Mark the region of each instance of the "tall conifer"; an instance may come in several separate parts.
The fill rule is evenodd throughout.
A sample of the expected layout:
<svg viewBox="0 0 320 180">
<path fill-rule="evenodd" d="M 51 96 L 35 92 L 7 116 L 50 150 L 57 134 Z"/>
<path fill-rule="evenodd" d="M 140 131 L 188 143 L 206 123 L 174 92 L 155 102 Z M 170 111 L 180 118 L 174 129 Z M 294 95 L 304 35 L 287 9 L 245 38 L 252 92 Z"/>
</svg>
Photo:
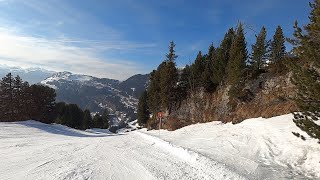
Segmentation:
<svg viewBox="0 0 320 180">
<path fill-rule="evenodd" d="M 175 61 L 178 56 L 175 54 L 175 50 L 174 49 L 175 45 L 173 41 L 171 41 L 169 47 L 169 51 L 164 62 L 163 66 L 160 70 L 160 90 L 161 108 L 164 109 L 171 109 L 172 104 L 174 101 L 176 97 L 175 96 L 176 92 L 175 92 L 178 80 L 178 72 L 176 67 L 176 63 Z"/>
<path fill-rule="evenodd" d="M 0 102 L 3 102 L 1 103 L 0 114 L 0 119 L 3 121 L 13 121 L 14 115 L 14 106 L 13 101 L 14 83 L 14 79 L 11 73 L 9 73 L 1 80 L 0 85 Z"/>
<path fill-rule="evenodd" d="M 230 56 L 227 68 L 227 81 L 231 86 L 229 93 L 232 96 L 234 96 L 240 92 L 243 84 L 244 82 L 244 72 L 246 67 L 246 63 L 248 56 L 248 52 L 246 47 L 246 43 L 243 26 L 240 22 L 240 24 L 237 28 L 237 32 L 231 47 L 230 52 Z"/>
<path fill-rule="evenodd" d="M 304 31 L 298 27 L 297 21 L 295 24 L 295 34 L 294 32 L 295 39 L 292 40 L 294 47 L 294 53 L 299 57 L 299 62 L 292 64 L 294 75 L 292 79 L 294 84 L 298 87 L 298 94 L 296 100 L 297 104 L 302 112 L 303 113 L 294 113 L 295 117 L 294 121 L 298 127 L 307 132 L 311 137 L 320 139 L 320 126 L 313 121 L 320 121 L 320 50 L 320 0 L 315 0 L 314 3 L 310 3 L 312 10 L 309 17 L 310 22 L 305 26 Z"/>
<path fill-rule="evenodd" d="M 278 73 L 280 73 L 284 70 L 285 66 L 283 61 L 286 54 L 285 39 L 281 26 L 278 26 L 272 40 L 270 50 L 270 57 L 269 57 L 271 65 L 270 63 L 271 72 L 272 71 Z"/>
<path fill-rule="evenodd" d="M 149 118 L 149 110 L 147 102 L 147 98 L 148 96 L 147 91 L 144 91 L 142 95 L 140 96 L 138 106 L 138 113 L 137 111 L 138 124 L 141 126 L 147 125 L 146 124 Z"/>
<path fill-rule="evenodd" d="M 234 29 L 232 28 L 228 30 L 228 31 L 225 35 L 220 45 L 216 50 L 215 57 L 214 56 L 215 61 L 213 61 L 213 75 L 212 80 L 215 85 L 219 85 L 222 82 L 226 75 L 226 68 L 228 64 L 229 59 L 229 55 L 231 47 L 235 34 Z"/>
<path fill-rule="evenodd" d="M 262 27 L 261 31 L 260 32 L 256 38 L 256 42 L 253 46 L 252 44 L 252 52 L 251 61 L 252 65 L 253 73 L 256 74 L 260 72 L 264 69 L 267 58 L 267 52 L 269 44 L 270 43 L 266 40 L 267 32 L 265 27 Z"/>
<path fill-rule="evenodd" d="M 215 87 L 214 86 L 212 79 L 213 73 L 213 65 L 215 54 L 215 49 L 212 43 L 209 48 L 208 54 L 205 57 L 205 65 L 204 72 L 202 74 L 202 84 L 206 91 L 213 91 Z"/>
<path fill-rule="evenodd" d="M 205 57 L 203 56 L 201 51 L 198 52 L 198 53 L 195 61 L 191 68 L 192 68 L 192 72 L 193 78 L 192 78 L 194 86 L 197 87 L 201 87 L 203 84 L 202 80 L 202 75 L 204 71 L 205 67 Z"/>
</svg>

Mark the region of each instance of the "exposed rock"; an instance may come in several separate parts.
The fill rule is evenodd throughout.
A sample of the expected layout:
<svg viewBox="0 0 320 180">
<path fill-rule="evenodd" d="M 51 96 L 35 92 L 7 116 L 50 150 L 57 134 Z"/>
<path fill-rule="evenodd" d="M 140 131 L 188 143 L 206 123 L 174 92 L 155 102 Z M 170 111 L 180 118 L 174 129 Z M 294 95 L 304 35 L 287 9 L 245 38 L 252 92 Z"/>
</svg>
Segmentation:
<svg viewBox="0 0 320 180">
<path fill-rule="evenodd" d="M 228 86 L 222 86 L 218 87 L 217 91 L 212 94 L 206 93 L 201 89 L 189 95 L 187 99 L 181 102 L 171 113 L 167 118 L 168 120 L 164 123 L 164 127 L 170 130 L 172 130 L 183 127 L 183 126 L 200 122 L 218 121 L 238 123 L 245 119 L 259 117 L 263 117 L 267 118 L 292 112 L 298 110 L 298 109 L 293 99 L 296 93 L 295 86 L 290 82 L 291 73 L 281 76 L 274 76 L 268 73 L 265 73 L 260 75 L 257 79 L 253 80 L 247 82 L 242 92 L 235 100 L 231 100 L 228 94 L 230 87 Z"/>
</svg>

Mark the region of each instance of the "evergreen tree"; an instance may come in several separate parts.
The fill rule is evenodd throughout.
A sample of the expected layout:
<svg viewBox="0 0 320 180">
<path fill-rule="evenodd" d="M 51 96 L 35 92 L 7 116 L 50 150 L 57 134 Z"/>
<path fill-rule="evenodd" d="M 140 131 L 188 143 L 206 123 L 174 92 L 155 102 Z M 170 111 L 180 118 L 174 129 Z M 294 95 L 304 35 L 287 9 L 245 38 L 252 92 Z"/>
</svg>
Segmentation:
<svg viewBox="0 0 320 180">
<path fill-rule="evenodd" d="M 199 52 L 194 63 L 191 68 L 192 69 L 192 73 L 193 79 L 192 77 L 193 82 L 191 83 L 193 83 L 195 87 L 201 87 L 203 84 L 202 79 L 202 75 L 204 71 L 205 67 L 205 58 L 203 56 L 201 51 L 199 51 Z"/>
<path fill-rule="evenodd" d="M 29 88 L 30 86 L 28 82 L 24 81 L 22 84 L 21 89 L 21 93 L 22 93 L 20 97 L 21 99 L 21 101 L 19 101 L 23 104 L 20 104 L 19 108 L 21 108 L 20 113 L 21 111 L 21 120 L 25 120 L 30 119 L 30 114 L 29 116 L 30 109 L 31 111 L 30 105 L 32 102 L 31 97 L 30 99 Z"/>
<path fill-rule="evenodd" d="M 320 126 L 315 123 L 314 121 L 320 120 L 320 51 L 319 53 L 320 46 L 320 0 L 315 0 L 314 3 L 309 3 L 312 9 L 311 13 L 309 17 L 310 22 L 304 28 L 305 32 L 299 27 L 297 21 L 295 24 L 295 32 L 294 34 L 295 38 L 291 41 L 294 46 L 294 52 L 299 57 L 299 61 L 291 64 L 293 69 L 294 75 L 292 79 L 293 83 L 297 86 L 298 90 L 298 94 L 296 98 L 297 105 L 298 105 L 302 113 L 295 113 L 294 116 L 295 117 L 294 121 L 298 127 L 307 132 L 311 137 L 316 138 L 320 140 Z"/>
<path fill-rule="evenodd" d="M 52 123 L 54 119 L 55 114 L 54 109 L 55 111 L 55 99 L 56 95 L 55 90 L 49 87 L 42 85 L 31 85 L 30 88 L 31 103 L 30 106 L 31 107 L 30 114 L 31 118 L 38 121 L 46 123 Z"/>
<path fill-rule="evenodd" d="M 210 92 L 214 90 L 215 88 L 215 87 L 212 80 L 213 78 L 213 65 L 215 54 L 215 49 L 212 43 L 209 48 L 208 54 L 205 58 L 205 65 L 204 72 L 202 74 L 202 85 L 205 89 L 206 91 Z"/>
<path fill-rule="evenodd" d="M 0 96 L 1 97 L 5 99 L 1 99 L 2 105 L 1 104 L 3 112 L 4 110 L 3 118 L 6 118 L 7 121 L 11 121 L 24 120 L 28 119 L 26 108 L 28 104 L 27 103 L 26 89 L 30 86 L 27 82 L 23 82 L 23 80 L 18 76 L 17 75 L 14 79 L 11 74 L 10 72 L 4 79 L 3 77 L 2 83 L 0 86 Z"/>
<path fill-rule="evenodd" d="M 92 126 L 92 121 L 93 121 L 89 110 L 87 108 L 83 113 L 83 123 L 82 128 L 83 130 L 88 129 L 90 129 Z"/>
<path fill-rule="evenodd" d="M 56 115 L 55 108 L 55 90 L 46 86 L 40 85 L 35 85 L 29 86 L 29 82 L 25 82 L 17 75 L 14 79 L 11 73 L 9 73 L 1 80 L 0 85 L 0 121 L 10 121 L 25 120 L 29 119 L 38 120 L 45 123 L 50 123 L 54 121 Z"/>
<path fill-rule="evenodd" d="M 14 112 L 14 116 L 12 120 L 24 120 L 25 116 L 24 118 L 23 110 L 24 106 L 23 107 L 24 101 L 24 96 L 23 81 L 20 77 L 20 76 L 17 75 L 14 79 L 13 84 L 13 98 L 12 107 Z"/>
<path fill-rule="evenodd" d="M 67 107 L 66 108 L 64 112 L 64 113 L 61 118 L 63 123 L 64 121 L 66 126 L 78 129 L 82 129 L 83 119 L 83 111 L 75 104 L 69 104 L 65 106 Z"/>
<path fill-rule="evenodd" d="M 176 97 L 175 98 L 176 91 L 175 93 L 177 83 L 178 81 L 178 72 L 176 68 L 176 64 L 175 61 L 178 56 L 175 54 L 175 50 L 174 49 L 175 45 L 172 41 L 171 43 L 170 41 L 169 52 L 166 56 L 167 57 L 161 69 L 159 70 L 160 74 L 160 90 L 161 106 L 162 108 L 171 110 L 171 107 Z"/>
<path fill-rule="evenodd" d="M 241 90 L 244 82 L 244 78 L 243 77 L 246 66 L 247 58 L 248 58 L 248 54 L 246 46 L 246 42 L 244 32 L 243 26 L 244 25 L 240 24 L 237 29 L 237 32 L 234 40 L 231 47 L 230 52 L 230 56 L 227 68 L 227 81 L 231 86 L 229 93 L 232 97 L 235 97 Z"/>
<path fill-rule="evenodd" d="M 97 113 L 94 117 L 93 120 L 93 127 L 96 128 L 102 128 L 104 124 L 103 121 L 103 119 L 100 114 Z"/>
<path fill-rule="evenodd" d="M 1 104 L 0 113 L 0 119 L 3 121 L 13 121 L 14 119 L 14 108 L 13 99 L 14 83 L 14 79 L 11 73 L 9 73 L 1 80 L 0 85 L 0 100 Z"/>
<path fill-rule="evenodd" d="M 62 118 L 62 117 L 66 112 L 66 106 L 67 106 L 65 102 L 58 102 L 57 104 L 56 102 L 55 109 L 56 116 L 55 119 L 55 123 L 60 124 L 66 125 L 66 121 L 64 120 L 67 120 Z"/>
<path fill-rule="evenodd" d="M 105 109 L 103 113 L 102 114 L 101 119 L 102 117 L 102 127 L 99 127 L 103 129 L 108 129 L 109 127 L 109 112 Z"/>
<path fill-rule="evenodd" d="M 148 94 L 147 96 L 147 91 L 144 91 L 144 92 L 139 99 L 138 108 L 137 117 L 138 115 L 138 124 L 141 126 L 147 125 L 146 124 L 149 118 L 149 114 L 150 114 L 148 109 L 147 98 Z"/>
<path fill-rule="evenodd" d="M 285 39 L 281 26 L 278 26 L 272 40 L 270 50 L 270 63 L 271 71 L 276 73 L 280 73 L 284 70 L 285 66 L 283 61 L 286 54 Z"/>
<path fill-rule="evenodd" d="M 158 70 L 154 70 L 154 71 L 150 73 L 150 79 L 148 89 L 147 88 L 148 99 L 147 99 L 149 107 L 151 112 L 155 114 L 158 111 L 160 107 L 161 102 L 160 97 L 160 74 L 159 69 L 161 68 L 158 68 Z M 162 67 L 160 66 L 165 64 L 163 62 L 159 67 Z"/>
<path fill-rule="evenodd" d="M 169 52 L 170 53 L 166 54 L 166 58 L 165 62 L 175 62 L 175 61 L 178 56 L 176 54 L 174 49 L 176 45 L 175 44 L 173 41 L 171 41 L 169 47 Z"/>
<path fill-rule="evenodd" d="M 253 72 L 254 74 L 258 74 L 262 71 L 265 66 L 266 61 L 268 57 L 267 56 L 267 51 L 269 46 L 269 42 L 266 40 L 267 32 L 265 27 L 262 27 L 262 28 L 260 32 L 256 38 L 256 42 L 253 46 L 252 44 L 252 53 L 251 60 Z"/>
<path fill-rule="evenodd" d="M 234 32 L 233 28 L 232 28 L 228 30 L 228 31 L 225 35 L 223 40 L 220 45 L 216 50 L 213 63 L 213 72 L 212 81 L 215 85 L 216 86 L 220 84 L 222 82 L 226 75 L 226 68 L 228 64 L 230 55 L 229 56 L 230 52 L 231 46 L 235 36 L 235 32 Z"/>
<path fill-rule="evenodd" d="M 180 102 L 186 98 L 187 94 L 190 89 L 193 89 L 193 87 L 191 83 L 191 69 L 189 65 L 186 65 L 182 70 L 180 76 L 179 75 L 179 80 L 177 88 L 177 95 L 176 93 L 177 98 L 177 102 Z"/>
<path fill-rule="evenodd" d="M 192 80 L 191 77 L 191 71 L 192 71 L 190 66 L 188 65 L 186 65 L 184 69 L 182 71 L 180 78 L 180 82 L 179 84 L 181 88 L 185 89 L 185 91 L 186 91 L 193 88 L 193 86 L 191 80 Z"/>
</svg>

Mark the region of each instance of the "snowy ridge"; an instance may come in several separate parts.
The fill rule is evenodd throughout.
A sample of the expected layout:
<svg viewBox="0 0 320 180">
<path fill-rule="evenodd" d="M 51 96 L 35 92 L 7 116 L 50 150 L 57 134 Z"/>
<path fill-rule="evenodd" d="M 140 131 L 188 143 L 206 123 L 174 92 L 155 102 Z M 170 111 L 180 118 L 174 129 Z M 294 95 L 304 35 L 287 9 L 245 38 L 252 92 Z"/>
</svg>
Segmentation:
<svg viewBox="0 0 320 180">
<path fill-rule="evenodd" d="M 236 180 L 247 179 L 243 177 L 234 172 L 230 171 L 225 165 L 221 164 L 218 163 L 211 159 L 191 150 L 184 148 L 176 146 L 168 142 L 158 138 L 154 136 L 149 135 L 139 132 L 135 131 L 134 133 L 137 133 L 147 140 L 150 141 L 154 142 L 154 145 L 183 160 L 194 168 L 195 168 L 198 173 L 203 177 L 200 178 L 209 179 L 207 180 L 224 179 L 226 180 L 231 179 L 238 179 Z"/>
<path fill-rule="evenodd" d="M 94 78 L 92 76 L 84 75 L 73 74 L 69 72 L 65 71 L 64 72 L 60 72 L 55 74 L 48 78 L 40 82 L 41 84 L 46 85 L 52 88 L 57 89 L 57 87 L 51 83 L 56 82 L 60 80 L 69 81 L 75 81 L 81 83 L 88 82 L 86 81 L 90 81 Z"/>
</svg>

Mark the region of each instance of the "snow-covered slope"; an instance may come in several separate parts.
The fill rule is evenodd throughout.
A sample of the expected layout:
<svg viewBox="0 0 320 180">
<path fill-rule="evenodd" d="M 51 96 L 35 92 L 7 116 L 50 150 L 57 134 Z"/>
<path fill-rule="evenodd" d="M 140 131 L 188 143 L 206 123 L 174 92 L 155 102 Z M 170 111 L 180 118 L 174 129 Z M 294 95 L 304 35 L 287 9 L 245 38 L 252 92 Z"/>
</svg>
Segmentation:
<svg viewBox="0 0 320 180">
<path fill-rule="evenodd" d="M 320 146 L 315 139 L 309 138 L 309 136 L 296 127 L 292 120 L 293 116 L 291 114 L 267 119 L 261 118 L 249 119 L 237 125 L 227 124 L 223 124 L 219 122 L 214 122 L 203 124 L 198 124 L 189 126 L 172 132 L 161 130 L 160 135 L 162 139 L 178 146 L 192 150 L 226 165 L 235 171 L 251 179 L 320 179 Z M 160 131 L 150 131 L 142 130 L 143 133 L 158 137 Z M 306 137 L 306 141 L 303 141 L 292 134 L 292 132 L 298 132 Z"/>
<path fill-rule="evenodd" d="M 0 179 L 131 179 L 144 179 L 148 180 L 155 179 L 273 179 L 320 179 L 320 146 L 316 140 L 308 138 L 304 141 L 294 136 L 292 131 L 308 136 L 299 130 L 292 121 L 292 115 L 286 115 L 267 119 L 259 118 L 247 120 L 237 125 L 223 124 L 216 122 L 192 125 L 173 132 L 161 130 L 160 135 L 158 130 L 148 131 L 144 129 L 118 134 L 112 134 L 106 130 L 95 129 L 84 131 L 75 130 L 59 125 L 48 125 L 33 121 L 29 121 L 13 123 L 0 123 Z M 131 128 L 136 128 L 133 123 Z"/>
<path fill-rule="evenodd" d="M 74 74 L 70 72 L 65 71 L 63 72 L 56 73 L 51 76 L 40 82 L 41 84 L 46 85 L 55 89 L 60 89 L 54 84 L 65 83 L 76 83 L 80 85 L 88 85 L 93 86 L 99 89 L 103 88 L 104 87 L 112 86 L 113 84 L 117 84 L 118 82 L 117 80 L 105 79 L 101 80 L 103 79 L 96 78 L 88 75 L 84 75 Z"/>
<path fill-rule="evenodd" d="M 35 180 L 40 179 L 53 180 L 62 179 L 120 179 L 141 180 L 164 179 L 199 179 L 203 180 L 220 179 L 245 179 L 225 166 L 207 158 L 195 152 L 188 151 L 182 148 L 174 146 L 154 137 L 137 132 L 133 132 L 125 134 L 111 134 L 107 131 L 97 129 L 84 131 L 80 131 L 72 129 L 59 125 L 48 125 L 33 121 L 27 121 L 15 123 L 0 123 L 0 180 L 13 179 L 30 179 Z"/>
</svg>

